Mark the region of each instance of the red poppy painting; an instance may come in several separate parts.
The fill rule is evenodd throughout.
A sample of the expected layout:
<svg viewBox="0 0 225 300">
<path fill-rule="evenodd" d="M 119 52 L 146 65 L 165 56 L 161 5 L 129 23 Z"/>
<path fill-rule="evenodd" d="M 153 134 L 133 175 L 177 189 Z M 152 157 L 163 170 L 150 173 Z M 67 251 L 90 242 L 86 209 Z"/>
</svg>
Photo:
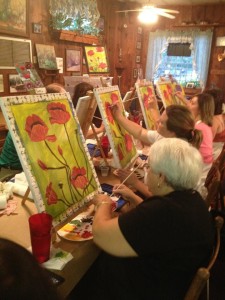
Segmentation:
<svg viewBox="0 0 225 300">
<path fill-rule="evenodd" d="M 112 151 L 115 164 L 117 168 L 123 168 L 127 167 L 132 164 L 133 161 L 137 158 L 138 154 L 134 143 L 133 138 L 125 129 L 120 126 L 114 118 L 112 112 L 112 105 L 119 102 L 123 108 L 122 100 L 121 97 L 120 92 L 117 86 L 112 86 L 110 87 L 98 88 L 94 89 L 94 93 L 102 116 L 103 121 Z M 123 113 L 125 116 L 125 112 L 123 109 Z"/>
<path fill-rule="evenodd" d="M 5 117 L 11 120 L 10 132 L 14 140 L 16 140 L 16 147 L 22 163 L 34 200 L 39 212 L 45 211 L 52 215 L 55 224 L 58 224 L 87 202 L 97 193 L 100 188 L 99 182 L 87 149 L 77 118 L 72 109 L 72 103 L 68 96 L 55 94 L 12 97 L 6 97 L 1 106 Z"/>
<path fill-rule="evenodd" d="M 85 46 L 85 52 L 88 69 L 89 73 L 108 73 L 109 71 L 108 63 L 107 60 L 106 51 L 105 47 L 101 46 Z"/>
<path fill-rule="evenodd" d="M 140 105 L 142 114 L 146 125 L 146 128 L 150 130 L 156 130 L 156 126 L 157 126 L 156 122 L 160 115 L 156 96 L 154 91 L 154 87 L 153 84 L 148 82 L 149 83 L 144 84 L 136 83 L 135 85 Z"/>
<path fill-rule="evenodd" d="M 159 94 L 165 108 L 170 105 L 175 104 L 177 104 L 177 101 L 175 96 L 175 92 L 173 88 L 173 84 L 169 81 L 161 81 L 163 82 L 159 82 L 156 84 L 157 90 Z"/>
</svg>

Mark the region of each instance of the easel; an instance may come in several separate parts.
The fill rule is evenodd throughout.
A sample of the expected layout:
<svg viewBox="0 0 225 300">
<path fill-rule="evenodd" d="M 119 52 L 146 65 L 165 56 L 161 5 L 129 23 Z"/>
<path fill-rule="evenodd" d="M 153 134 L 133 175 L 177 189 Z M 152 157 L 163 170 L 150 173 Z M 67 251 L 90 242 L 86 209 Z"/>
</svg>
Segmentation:
<svg viewBox="0 0 225 300">
<path fill-rule="evenodd" d="M 21 204 L 24 205 L 26 201 L 28 198 L 29 192 L 30 194 L 30 190 L 29 186 L 28 186 L 26 191 L 23 197 L 22 198 Z"/>
<path fill-rule="evenodd" d="M 100 139 L 99 138 L 97 133 L 96 132 L 94 125 L 92 124 L 92 120 L 94 116 L 95 111 L 97 107 L 97 102 L 92 91 L 88 91 L 87 94 L 87 96 L 91 97 L 91 102 L 90 100 L 89 105 L 87 111 L 87 117 L 84 123 L 82 124 L 80 124 L 84 136 L 86 139 L 88 131 L 90 127 L 91 126 L 93 133 L 97 143 L 97 145 L 100 151 L 104 161 L 105 165 L 109 165 L 104 152 L 101 145 L 101 140 L 103 137 L 105 133 L 105 130 L 103 133 Z M 94 157 L 95 151 L 94 152 L 92 158 Z"/>
</svg>

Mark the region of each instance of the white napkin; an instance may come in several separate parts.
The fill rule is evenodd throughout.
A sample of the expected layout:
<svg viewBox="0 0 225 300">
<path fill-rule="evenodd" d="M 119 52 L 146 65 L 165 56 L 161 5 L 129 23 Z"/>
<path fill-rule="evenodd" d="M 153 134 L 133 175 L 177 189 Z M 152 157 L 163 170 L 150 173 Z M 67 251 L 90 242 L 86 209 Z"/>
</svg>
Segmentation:
<svg viewBox="0 0 225 300">
<path fill-rule="evenodd" d="M 71 253 L 66 252 L 59 248 L 55 249 L 57 248 L 52 247 L 51 250 L 50 256 L 51 258 L 47 261 L 42 264 L 45 268 L 55 270 L 62 270 L 67 263 L 71 260 L 73 259 L 73 257 Z"/>
</svg>

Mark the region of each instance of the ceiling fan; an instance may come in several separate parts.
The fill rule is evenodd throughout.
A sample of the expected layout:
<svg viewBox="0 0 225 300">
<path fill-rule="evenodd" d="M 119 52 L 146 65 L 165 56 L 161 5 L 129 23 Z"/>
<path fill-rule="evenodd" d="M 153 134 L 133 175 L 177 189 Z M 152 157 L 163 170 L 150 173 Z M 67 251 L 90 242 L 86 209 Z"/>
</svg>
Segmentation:
<svg viewBox="0 0 225 300">
<path fill-rule="evenodd" d="M 157 21 L 159 15 L 160 16 L 166 17 L 174 20 L 175 16 L 171 14 L 176 14 L 180 11 L 168 9 L 158 8 L 153 5 L 146 5 L 139 9 L 135 9 L 127 10 L 115 11 L 118 13 L 125 12 L 123 13 L 134 12 L 140 12 L 140 15 L 139 13 L 138 17 L 141 22 L 148 23 L 152 23 L 156 21 Z"/>
</svg>

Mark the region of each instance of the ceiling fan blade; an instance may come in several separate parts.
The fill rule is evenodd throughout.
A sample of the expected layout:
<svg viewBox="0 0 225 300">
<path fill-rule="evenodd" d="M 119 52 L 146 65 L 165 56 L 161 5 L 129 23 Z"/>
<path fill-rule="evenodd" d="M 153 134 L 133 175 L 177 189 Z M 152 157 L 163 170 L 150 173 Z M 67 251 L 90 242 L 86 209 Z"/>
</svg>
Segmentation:
<svg viewBox="0 0 225 300">
<path fill-rule="evenodd" d="M 172 15 L 165 12 L 159 12 L 158 10 L 157 14 L 162 16 L 165 17 L 172 19 L 175 19 L 175 16 Z"/>
<path fill-rule="evenodd" d="M 137 12 L 135 11 L 139 12 L 143 10 L 144 9 L 135 9 L 133 10 L 125 10 L 119 11 L 115 11 L 116 13 L 127 12 Z"/>
<path fill-rule="evenodd" d="M 177 14 L 180 12 L 176 10 L 167 9 L 159 8 L 155 8 L 155 10 L 164 12 L 168 13 L 172 13 Z"/>
</svg>

